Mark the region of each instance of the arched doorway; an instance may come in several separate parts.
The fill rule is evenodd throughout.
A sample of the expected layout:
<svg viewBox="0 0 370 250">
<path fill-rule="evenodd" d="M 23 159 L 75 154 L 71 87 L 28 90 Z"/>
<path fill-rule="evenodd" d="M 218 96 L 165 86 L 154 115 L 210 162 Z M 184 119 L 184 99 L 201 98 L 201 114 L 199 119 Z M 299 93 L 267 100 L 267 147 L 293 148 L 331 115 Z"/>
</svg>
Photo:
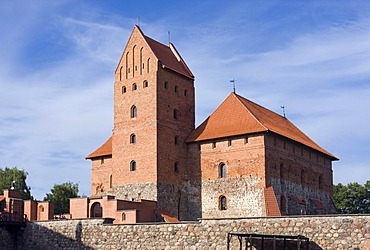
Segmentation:
<svg viewBox="0 0 370 250">
<path fill-rule="evenodd" d="M 95 202 L 91 207 L 90 216 L 92 218 L 102 218 L 103 213 L 103 209 L 100 204 L 99 202 Z"/>
</svg>

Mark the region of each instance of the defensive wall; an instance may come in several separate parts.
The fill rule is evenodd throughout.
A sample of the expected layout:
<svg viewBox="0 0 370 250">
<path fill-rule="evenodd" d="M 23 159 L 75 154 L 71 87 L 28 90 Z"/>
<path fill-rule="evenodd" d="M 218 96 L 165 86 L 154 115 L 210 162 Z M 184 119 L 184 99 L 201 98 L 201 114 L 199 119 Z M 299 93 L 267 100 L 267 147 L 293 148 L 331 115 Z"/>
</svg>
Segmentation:
<svg viewBox="0 0 370 250">
<path fill-rule="evenodd" d="M 304 235 L 310 239 L 310 249 L 370 249 L 370 215 L 325 215 L 321 216 L 298 216 L 265 218 L 209 219 L 205 219 L 195 222 L 118 225 L 113 225 L 111 219 L 84 219 L 32 222 L 27 225 L 22 234 L 18 234 L 18 244 L 17 249 L 216 249 L 227 249 L 227 232 L 242 232 L 291 235 Z M 1 246 L 9 245 L 10 235 L 0 228 Z M 238 241 L 236 237 L 231 241 L 232 249 L 239 249 Z"/>
</svg>

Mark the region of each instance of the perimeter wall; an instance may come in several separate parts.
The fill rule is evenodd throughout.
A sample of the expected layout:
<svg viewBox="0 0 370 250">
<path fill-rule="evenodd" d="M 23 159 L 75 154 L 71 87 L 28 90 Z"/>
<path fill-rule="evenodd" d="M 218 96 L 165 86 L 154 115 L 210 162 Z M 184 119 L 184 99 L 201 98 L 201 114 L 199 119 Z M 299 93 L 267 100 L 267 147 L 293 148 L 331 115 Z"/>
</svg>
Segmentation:
<svg viewBox="0 0 370 250">
<path fill-rule="evenodd" d="M 18 249 L 59 249 L 63 248 L 74 249 L 227 249 L 227 232 L 249 232 L 270 234 L 303 235 L 310 239 L 310 249 L 370 249 L 370 215 L 345 215 L 331 216 L 308 216 L 264 218 L 212 219 L 203 219 L 198 222 L 178 223 L 119 225 L 112 225 L 110 219 L 92 219 L 33 222 L 28 224 L 18 242 Z M 238 241 L 235 237 L 232 242 L 233 249 L 238 249 Z"/>
</svg>

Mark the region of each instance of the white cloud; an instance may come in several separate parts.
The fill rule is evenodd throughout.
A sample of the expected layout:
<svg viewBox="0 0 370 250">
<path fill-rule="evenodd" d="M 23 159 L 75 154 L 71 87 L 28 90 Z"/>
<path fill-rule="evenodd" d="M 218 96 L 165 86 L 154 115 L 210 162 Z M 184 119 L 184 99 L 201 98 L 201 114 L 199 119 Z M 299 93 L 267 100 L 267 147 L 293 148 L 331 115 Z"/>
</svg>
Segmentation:
<svg viewBox="0 0 370 250">
<path fill-rule="evenodd" d="M 261 12 L 267 12 L 271 5 L 258 6 L 259 12 L 247 11 L 251 6 L 229 4 L 219 14 L 205 19 L 197 26 L 179 14 L 179 18 L 164 15 L 150 23 L 142 22 L 141 27 L 146 34 L 166 44 L 167 30 L 171 30 L 172 40 L 196 76 L 196 106 L 197 123 L 202 122 L 225 98 L 233 90 L 229 81 L 234 77 L 237 81 L 237 92 L 246 97 L 276 112 L 281 113 L 280 106 L 285 104 L 288 118 L 322 146 L 339 157 L 341 161 L 334 164 L 335 181 L 363 179 L 370 162 L 365 155 L 369 155 L 370 132 L 366 128 L 370 121 L 370 113 L 366 110 L 370 105 L 370 71 L 370 22 L 367 17 L 338 25 L 322 26 L 315 31 L 308 30 L 278 30 L 291 21 L 296 21 L 297 16 L 286 16 L 284 20 L 271 20 L 261 19 Z M 80 182 L 81 193 L 90 194 L 90 162 L 82 158 L 99 146 L 110 136 L 113 123 L 113 73 L 135 21 L 131 18 L 101 11 L 80 3 L 75 10 L 64 11 L 69 6 L 67 1 L 52 5 L 24 5 L 22 18 L 18 18 L 9 8 L 3 8 L 0 12 L 5 24 L 0 27 L 0 31 L 8 36 L 0 36 L 0 82 L 1 86 L 0 111 L 0 166 L 17 166 L 26 169 L 29 173 L 28 179 L 35 197 L 41 199 L 53 184 L 68 181 Z M 29 58 L 32 43 L 44 42 L 47 46 L 42 48 L 35 48 L 34 58 Z"/>
</svg>

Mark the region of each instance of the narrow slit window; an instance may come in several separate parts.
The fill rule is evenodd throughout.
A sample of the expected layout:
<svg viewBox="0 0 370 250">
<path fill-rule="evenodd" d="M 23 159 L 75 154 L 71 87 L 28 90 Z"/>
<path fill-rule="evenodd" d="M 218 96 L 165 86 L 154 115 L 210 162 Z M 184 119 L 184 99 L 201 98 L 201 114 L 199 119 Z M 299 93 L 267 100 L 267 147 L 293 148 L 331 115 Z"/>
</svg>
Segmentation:
<svg viewBox="0 0 370 250">
<path fill-rule="evenodd" d="M 131 108 L 131 118 L 136 118 L 137 116 L 137 108 L 134 104 Z"/>
<path fill-rule="evenodd" d="M 225 163 L 221 163 L 219 166 L 219 178 L 226 178 L 227 171 L 226 166 L 226 164 Z"/>
<path fill-rule="evenodd" d="M 130 166 L 130 171 L 136 171 L 137 168 L 136 161 L 132 160 L 134 161 L 131 161 Z"/>
<path fill-rule="evenodd" d="M 222 210 L 226 210 L 227 208 L 227 201 L 226 197 L 222 195 L 222 196 L 219 197 L 219 209 Z"/>
</svg>

